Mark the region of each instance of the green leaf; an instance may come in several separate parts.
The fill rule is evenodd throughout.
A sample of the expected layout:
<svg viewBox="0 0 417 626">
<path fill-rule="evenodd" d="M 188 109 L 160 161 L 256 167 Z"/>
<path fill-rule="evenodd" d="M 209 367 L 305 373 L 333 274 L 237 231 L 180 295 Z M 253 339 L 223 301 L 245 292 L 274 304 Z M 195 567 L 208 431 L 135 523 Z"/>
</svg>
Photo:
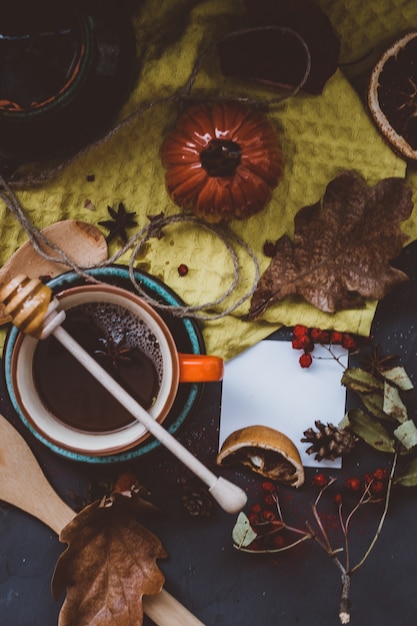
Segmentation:
<svg viewBox="0 0 417 626">
<path fill-rule="evenodd" d="M 385 382 L 384 394 L 383 409 L 384 413 L 390 416 L 402 424 L 408 420 L 408 416 L 407 409 L 400 396 L 399 389 L 390 384 L 391 383 Z"/>
<path fill-rule="evenodd" d="M 391 420 L 392 418 L 388 414 L 384 412 L 384 397 L 383 393 L 368 393 L 364 394 L 360 393 L 359 396 L 366 409 L 370 412 L 372 416 L 378 419 L 385 420 Z"/>
<path fill-rule="evenodd" d="M 406 487 L 410 487 L 417 486 L 417 458 L 415 458 L 401 474 L 397 476 L 395 480 L 395 484 L 398 484 Z"/>
<path fill-rule="evenodd" d="M 391 369 L 381 372 L 382 376 L 387 380 L 393 383 L 402 390 L 405 391 L 413 389 L 413 385 L 404 368 L 400 366 L 398 366 Z"/>
<path fill-rule="evenodd" d="M 350 425 L 353 431 L 364 441 L 375 449 L 384 452 L 395 453 L 395 438 L 388 432 L 384 426 L 360 409 L 354 410 L 348 412 Z"/>
<path fill-rule="evenodd" d="M 342 377 L 341 382 L 350 390 L 358 394 L 365 407 L 372 415 L 378 419 L 385 420 L 392 418 L 384 412 L 384 383 L 370 373 L 360 368 L 347 368 Z"/>
<path fill-rule="evenodd" d="M 238 549 L 249 546 L 257 537 L 257 535 L 254 531 L 251 526 L 248 518 L 244 512 L 240 512 L 237 519 L 236 523 L 233 529 L 232 534 L 233 541 L 235 545 Z"/>
<path fill-rule="evenodd" d="M 353 391 L 361 394 L 366 393 L 372 393 L 376 392 L 383 393 L 383 383 L 369 372 L 360 368 L 347 368 L 344 372 L 341 381 L 342 384 Z"/>
<path fill-rule="evenodd" d="M 394 434 L 396 438 L 400 441 L 407 450 L 411 449 L 417 445 L 417 428 L 412 420 L 407 420 L 394 430 Z"/>
</svg>

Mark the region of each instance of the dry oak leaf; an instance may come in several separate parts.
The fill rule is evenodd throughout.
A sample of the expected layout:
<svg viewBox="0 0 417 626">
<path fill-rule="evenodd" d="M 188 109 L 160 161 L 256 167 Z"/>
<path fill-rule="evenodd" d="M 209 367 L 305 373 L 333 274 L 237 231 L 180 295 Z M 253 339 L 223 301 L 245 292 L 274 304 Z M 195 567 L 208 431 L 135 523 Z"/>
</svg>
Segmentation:
<svg viewBox="0 0 417 626">
<path fill-rule="evenodd" d="M 294 242 L 286 234 L 277 241 L 275 254 L 269 266 L 261 277 L 251 300 L 249 318 L 253 320 L 260 318 L 268 306 L 289 296 L 301 296 L 322 311 L 332 313 L 338 310 L 363 306 L 365 299 L 381 299 L 396 285 L 409 279 L 404 273 L 390 265 L 389 261 L 399 255 L 408 237 L 400 230 L 399 223 L 410 216 L 413 206 L 411 190 L 402 178 L 387 178 L 380 181 L 373 187 L 369 187 L 360 175 L 352 171 L 344 171 L 329 183 L 322 200 L 311 206 L 304 207 L 296 214 L 294 226 Z"/>
<path fill-rule="evenodd" d="M 52 579 L 52 594 L 57 600 L 66 588 L 67 594 L 59 615 L 59 626 L 140 626 L 143 622 L 142 595 L 147 594 L 152 595 L 160 592 L 165 579 L 156 563 L 156 559 L 167 557 L 166 553 L 159 539 L 136 520 L 137 513 L 149 507 L 141 503 L 140 498 L 128 497 L 114 493 L 109 499 L 94 502 L 86 507 L 61 531 L 60 540 L 69 544 L 59 558 Z"/>
</svg>

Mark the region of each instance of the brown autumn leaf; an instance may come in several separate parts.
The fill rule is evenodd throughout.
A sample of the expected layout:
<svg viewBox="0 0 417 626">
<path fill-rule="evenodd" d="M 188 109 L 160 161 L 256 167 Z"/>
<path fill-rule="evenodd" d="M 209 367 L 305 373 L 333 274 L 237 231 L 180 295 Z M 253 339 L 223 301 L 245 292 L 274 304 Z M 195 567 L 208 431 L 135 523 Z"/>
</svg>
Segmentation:
<svg viewBox="0 0 417 626">
<path fill-rule="evenodd" d="M 142 596 L 160 593 L 165 579 L 155 561 L 167 555 L 159 539 L 136 520 L 136 514 L 150 506 L 136 496 L 128 497 L 114 492 L 111 497 L 88 505 L 61 531 L 60 540 L 69 544 L 58 560 L 52 580 L 52 594 L 57 600 L 66 588 L 67 594 L 59 615 L 59 626 L 122 626 L 141 625 L 143 621 Z"/>
<path fill-rule="evenodd" d="M 369 187 L 359 175 L 352 171 L 344 171 L 329 183 L 322 200 L 313 205 L 302 208 L 295 217 L 294 242 L 286 234 L 278 240 L 274 257 L 259 281 L 251 302 L 249 318 L 253 320 L 258 319 L 271 304 L 292 295 L 301 296 L 322 311 L 332 313 L 338 310 L 363 306 L 365 299 L 381 299 L 396 285 L 407 280 L 408 276 L 388 263 L 400 253 L 408 237 L 400 230 L 399 223 L 410 216 L 413 206 L 411 190 L 402 178 L 387 178 L 380 181 L 373 187 Z"/>
</svg>

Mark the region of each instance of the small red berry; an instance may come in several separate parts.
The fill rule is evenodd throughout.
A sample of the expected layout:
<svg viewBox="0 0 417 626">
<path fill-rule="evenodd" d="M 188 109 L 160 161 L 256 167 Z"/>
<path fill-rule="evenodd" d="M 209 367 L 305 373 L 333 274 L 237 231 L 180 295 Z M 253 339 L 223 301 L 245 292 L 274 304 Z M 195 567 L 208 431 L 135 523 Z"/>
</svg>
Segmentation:
<svg viewBox="0 0 417 626">
<path fill-rule="evenodd" d="M 378 480 L 376 480 L 371 484 L 370 489 L 370 490 L 373 495 L 377 495 L 379 496 L 383 494 L 385 490 L 385 486 L 383 482 Z"/>
<path fill-rule="evenodd" d="M 264 521 L 266 521 L 271 522 L 277 519 L 277 514 L 270 510 L 265 510 L 264 512 L 263 510 L 262 517 Z"/>
<path fill-rule="evenodd" d="M 388 478 L 389 474 L 388 470 L 384 468 L 379 468 L 374 471 L 373 476 L 376 480 L 383 480 Z"/>
<path fill-rule="evenodd" d="M 332 331 L 331 336 L 331 343 L 334 344 L 341 344 L 342 342 L 343 336 L 341 332 L 336 331 Z"/>
<path fill-rule="evenodd" d="M 336 493 L 338 494 L 335 494 L 334 499 L 335 504 L 338 506 L 342 505 L 343 499 L 341 494 L 340 493 Z"/>
<path fill-rule="evenodd" d="M 304 354 L 300 356 L 299 361 L 300 366 L 303 368 L 309 368 L 311 365 L 313 360 L 311 354 L 307 353 L 304 353 Z"/>
<path fill-rule="evenodd" d="M 311 332 L 311 336 L 314 342 L 318 343 L 323 344 L 329 343 L 330 339 L 330 332 L 326 330 L 324 330 L 317 328 L 313 328 Z"/>
<path fill-rule="evenodd" d="M 308 327 L 304 325 L 298 324 L 294 326 L 293 333 L 294 336 L 297 337 L 304 335 L 308 335 L 309 331 Z"/>
<path fill-rule="evenodd" d="M 344 348 L 348 350 L 355 350 L 357 347 L 357 343 L 355 339 L 349 334 L 347 333 L 343 333 L 342 339 L 341 343 Z"/>
<path fill-rule="evenodd" d="M 260 504 L 258 502 L 251 507 L 251 512 L 254 513 L 260 513 L 262 510 L 262 508 Z"/>
<path fill-rule="evenodd" d="M 273 545 L 277 548 L 283 548 L 286 544 L 285 540 L 283 536 L 279 534 L 275 534 L 272 539 Z"/>
<path fill-rule="evenodd" d="M 301 335 L 294 338 L 293 337 L 292 343 L 292 347 L 295 349 L 302 349 L 306 351 L 312 351 L 314 347 L 313 343 L 308 335 Z"/>
<path fill-rule="evenodd" d="M 370 473 L 366 473 L 363 475 L 363 479 L 366 485 L 369 485 L 374 479 L 374 475 Z"/>
<path fill-rule="evenodd" d="M 355 477 L 351 477 L 345 480 L 345 487 L 349 490 L 354 491 L 358 491 L 361 487 L 361 482 L 359 478 Z"/>
<path fill-rule="evenodd" d="M 262 483 L 262 490 L 266 493 L 270 493 L 275 492 L 275 486 L 272 482 L 268 481 L 266 481 Z"/>
<path fill-rule="evenodd" d="M 268 494 L 264 496 L 264 504 L 268 506 L 274 505 L 276 503 L 272 494 Z"/>
<path fill-rule="evenodd" d="M 329 344 L 331 339 L 331 335 L 329 331 L 322 331 L 322 333 L 320 339 L 320 343 L 323 344 Z"/>
<path fill-rule="evenodd" d="M 250 513 L 248 516 L 249 523 L 252 525 L 256 525 L 259 524 L 260 520 L 260 517 L 258 513 Z"/>
<path fill-rule="evenodd" d="M 329 482 L 327 477 L 322 473 L 319 473 L 314 476 L 312 480 L 312 484 L 315 486 L 322 487 L 326 486 L 328 482 Z"/>
<path fill-rule="evenodd" d="M 314 349 L 314 344 L 311 340 L 310 338 L 306 338 L 303 342 L 303 346 L 304 352 L 312 352 Z"/>
<path fill-rule="evenodd" d="M 292 340 L 292 348 L 295 349 L 301 349 L 303 348 L 302 341 L 302 337 L 294 337 Z"/>
<path fill-rule="evenodd" d="M 265 241 L 265 242 L 263 246 L 263 252 L 265 256 L 273 258 L 276 252 L 276 243 L 273 242 L 269 240 Z"/>
<path fill-rule="evenodd" d="M 182 263 L 178 267 L 178 274 L 181 276 L 185 276 L 187 275 L 189 270 L 187 265 Z"/>
</svg>

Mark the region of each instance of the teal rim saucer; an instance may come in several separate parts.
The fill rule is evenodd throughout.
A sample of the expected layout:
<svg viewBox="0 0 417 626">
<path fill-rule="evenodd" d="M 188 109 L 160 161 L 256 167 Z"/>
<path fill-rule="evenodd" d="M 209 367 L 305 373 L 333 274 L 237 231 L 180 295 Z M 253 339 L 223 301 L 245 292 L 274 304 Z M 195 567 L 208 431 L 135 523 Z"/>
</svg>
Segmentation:
<svg viewBox="0 0 417 626">
<path fill-rule="evenodd" d="M 13 388 L 11 378 L 11 361 L 13 350 L 19 331 L 16 327 L 12 327 L 7 336 L 4 348 L 3 357 L 6 387 L 13 406 L 22 421 L 32 434 L 46 446 L 57 454 L 75 461 L 100 464 L 129 461 L 152 451 L 161 444 L 151 436 L 136 447 L 122 453 L 104 456 L 95 456 L 73 452 L 60 447 L 47 440 L 34 429 L 27 421 L 20 409 Z M 205 354 L 205 345 L 200 331 L 195 321 L 177 317 L 163 311 L 158 311 L 169 327 L 179 351 L 192 354 Z M 198 402 L 203 387 L 202 383 L 182 383 L 179 387 L 176 398 L 169 414 L 163 424 L 171 434 L 177 432 Z M 177 294 L 158 279 L 140 271 L 136 270 L 135 277 L 144 292 L 157 301 L 172 306 L 180 306 L 184 304 Z M 135 291 L 129 276 L 129 270 L 125 266 L 113 265 L 105 268 L 97 268 L 87 271 L 88 274 L 106 283 L 113 284 L 130 291 Z M 55 294 L 74 286 L 83 284 L 87 282 L 74 272 L 67 272 L 51 280 L 47 284 Z"/>
</svg>

